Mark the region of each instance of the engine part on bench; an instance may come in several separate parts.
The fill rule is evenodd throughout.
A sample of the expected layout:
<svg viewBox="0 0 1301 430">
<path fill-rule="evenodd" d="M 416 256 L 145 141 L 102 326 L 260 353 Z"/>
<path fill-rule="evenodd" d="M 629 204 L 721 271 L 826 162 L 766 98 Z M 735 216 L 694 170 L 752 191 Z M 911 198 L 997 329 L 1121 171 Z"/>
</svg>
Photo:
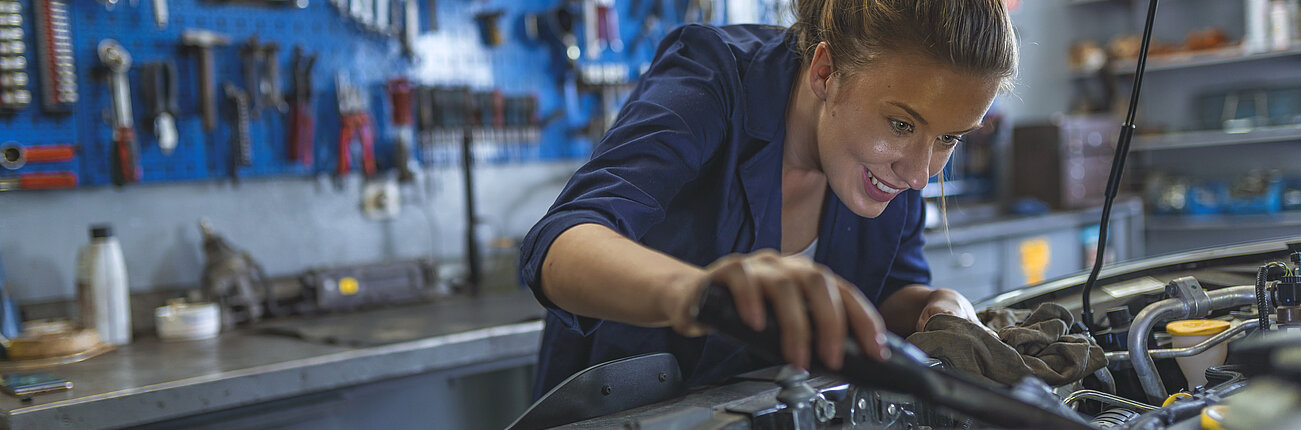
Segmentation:
<svg viewBox="0 0 1301 430">
<path fill-rule="evenodd" d="M 206 300 L 218 303 L 222 310 L 222 322 L 224 329 L 229 329 L 240 323 L 256 322 L 264 316 L 265 310 L 262 298 L 271 296 L 263 269 L 248 253 L 235 248 L 213 230 L 211 224 L 206 220 L 200 220 L 199 225 L 204 237 L 203 247 L 205 262 L 202 279 L 202 292 Z"/>
<path fill-rule="evenodd" d="M 437 293 L 434 283 L 438 279 L 434 261 L 425 259 L 360 265 L 310 269 L 300 277 L 307 300 L 319 311 L 348 310 L 370 305 L 410 302 L 433 298 Z"/>
</svg>

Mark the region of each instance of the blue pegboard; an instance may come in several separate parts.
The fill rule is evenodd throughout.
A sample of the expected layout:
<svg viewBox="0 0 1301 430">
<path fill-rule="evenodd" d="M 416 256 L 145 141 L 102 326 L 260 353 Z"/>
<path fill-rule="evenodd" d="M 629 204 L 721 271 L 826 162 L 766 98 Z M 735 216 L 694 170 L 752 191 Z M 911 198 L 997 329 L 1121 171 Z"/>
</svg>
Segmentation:
<svg viewBox="0 0 1301 430">
<path fill-rule="evenodd" d="M 295 45 L 319 56 L 313 71 L 313 110 L 316 119 L 314 165 L 308 169 L 288 160 L 285 115 L 268 108 L 252 123 L 253 165 L 238 169 L 241 177 L 333 173 L 337 158 L 338 112 L 334 86 L 336 72 L 345 71 L 353 82 L 369 92 L 370 112 L 377 130 L 375 151 L 381 170 L 391 163 L 394 137 L 389 129 L 389 107 L 382 83 L 392 77 L 407 76 L 420 85 L 464 85 L 476 90 L 498 89 L 507 94 L 532 94 L 538 97 L 540 116 L 563 111 L 562 119 L 545 124 L 537 141 L 480 143 L 475 150 L 480 162 L 501 163 L 580 158 L 588 155 L 592 142 L 573 127 L 600 113 L 599 94 L 584 93 L 567 106 L 564 92 L 568 63 L 561 48 L 544 40 L 532 40 L 525 35 L 526 17 L 566 4 L 563 0 L 437 0 L 437 28 L 432 30 L 429 10 L 421 10 L 422 34 L 417 44 L 418 61 L 403 57 L 398 40 L 368 32 L 341 15 L 327 0 L 314 0 L 304 9 L 260 5 L 256 2 L 227 2 L 208 0 L 169 0 L 171 20 L 165 29 L 155 28 L 150 0 L 131 4 L 124 0 L 112 11 L 90 0 L 72 0 L 69 5 L 80 99 L 71 114 L 44 114 L 38 101 L 14 115 L 0 115 L 0 142 L 16 141 L 24 145 L 77 144 L 80 148 L 76 161 L 23 167 L 20 172 L 71 170 L 78 172 L 81 186 L 110 184 L 111 129 L 108 125 L 109 89 L 102 77 L 95 46 L 104 38 L 116 39 L 134 57 L 129 76 L 143 182 L 191 181 L 229 178 L 232 108 L 219 88 L 226 81 L 247 89 L 238 45 L 255 34 L 261 42 L 278 42 L 282 90 L 290 87 L 290 55 Z M 687 0 L 615 1 L 625 47 L 622 52 L 604 51 L 597 58 L 581 57 L 578 65 L 623 64 L 631 80 L 651 60 L 656 42 L 671 28 L 684 23 Z M 169 156 L 162 153 L 154 136 L 144 131 L 145 111 L 140 89 L 139 65 L 158 61 L 174 61 L 179 84 L 177 126 L 181 142 Z M 210 133 L 203 130 L 199 108 L 197 59 L 180 45 L 181 31 L 192 28 L 211 30 L 230 36 L 230 44 L 215 51 L 219 126 Z M 484 46 L 475 14 L 497 10 L 504 43 L 494 47 Z M 23 5 L 30 77 L 37 76 L 31 0 L 19 0 Z M 454 144 L 420 156 L 428 163 L 451 164 L 460 158 Z M 643 18 L 654 9 L 660 12 L 658 24 L 644 30 Z M 31 90 L 39 95 L 39 82 L 32 81 Z M 721 23 L 723 12 L 716 10 L 714 22 Z M 587 30 L 578 22 L 580 41 Z"/>
</svg>

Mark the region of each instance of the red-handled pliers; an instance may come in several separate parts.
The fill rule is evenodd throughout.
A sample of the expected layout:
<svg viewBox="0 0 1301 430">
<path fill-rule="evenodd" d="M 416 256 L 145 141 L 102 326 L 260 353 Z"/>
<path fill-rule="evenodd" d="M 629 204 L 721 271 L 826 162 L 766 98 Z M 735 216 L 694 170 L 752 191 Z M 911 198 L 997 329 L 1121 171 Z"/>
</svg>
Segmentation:
<svg viewBox="0 0 1301 430">
<path fill-rule="evenodd" d="M 373 122 L 369 114 L 365 97 L 359 88 L 349 84 L 346 75 L 340 74 L 336 79 L 340 117 L 340 131 L 337 175 L 341 177 L 345 176 L 350 172 L 351 164 L 351 144 L 354 138 L 360 139 L 363 173 L 367 178 L 375 175 L 377 170 L 373 151 L 374 129 Z"/>
</svg>

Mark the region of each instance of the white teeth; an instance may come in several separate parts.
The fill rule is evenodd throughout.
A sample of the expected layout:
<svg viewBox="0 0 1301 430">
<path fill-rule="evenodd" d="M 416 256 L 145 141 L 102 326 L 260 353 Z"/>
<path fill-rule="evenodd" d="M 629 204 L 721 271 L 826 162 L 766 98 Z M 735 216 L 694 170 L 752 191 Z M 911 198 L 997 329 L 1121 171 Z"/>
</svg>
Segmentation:
<svg viewBox="0 0 1301 430">
<path fill-rule="evenodd" d="M 898 193 L 902 191 L 901 189 L 896 189 L 883 185 L 869 170 L 868 174 L 871 182 L 880 190 L 889 194 L 894 194 Z"/>
</svg>

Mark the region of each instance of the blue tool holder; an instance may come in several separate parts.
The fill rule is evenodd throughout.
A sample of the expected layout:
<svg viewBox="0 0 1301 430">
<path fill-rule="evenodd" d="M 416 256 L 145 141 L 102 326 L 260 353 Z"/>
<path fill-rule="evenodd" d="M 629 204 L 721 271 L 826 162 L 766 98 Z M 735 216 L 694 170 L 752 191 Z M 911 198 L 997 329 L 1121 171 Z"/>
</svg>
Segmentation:
<svg viewBox="0 0 1301 430">
<path fill-rule="evenodd" d="M 337 160 L 339 117 L 334 85 L 336 72 L 347 72 L 352 83 L 366 90 L 375 130 L 375 156 L 381 170 L 391 165 L 395 145 L 384 81 L 405 75 L 418 85 L 468 85 L 476 90 L 498 89 L 508 95 L 534 94 L 538 99 L 539 116 L 563 111 L 563 119 L 544 123 L 538 140 L 509 151 L 494 151 L 479 163 L 505 163 L 584 158 L 593 143 L 573 128 L 599 113 L 600 94 L 581 93 L 576 106 L 566 106 L 564 91 L 568 63 L 561 48 L 545 40 L 531 40 L 525 35 L 526 17 L 564 4 L 564 0 L 437 0 L 437 28 L 431 29 L 429 0 L 421 1 L 421 36 L 417 48 L 421 61 L 402 56 L 399 40 L 368 32 L 335 9 L 328 0 L 312 0 L 304 10 L 255 1 L 169 0 L 170 20 L 165 29 L 155 27 L 151 0 L 122 0 L 112 11 L 91 0 L 70 0 L 69 7 L 79 98 L 71 113 L 47 113 L 42 110 L 32 0 L 22 0 L 32 105 L 13 114 L 0 114 L 0 141 L 30 146 L 72 144 L 79 146 L 77 157 L 71 162 L 30 164 L 7 174 L 50 171 L 74 171 L 81 187 L 110 184 L 112 133 L 108 120 L 111 103 L 108 84 L 95 49 L 101 39 L 114 38 L 132 55 L 132 66 L 128 73 L 143 183 L 224 180 L 230 176 L 234 108 L 220 88 L 226 81 L 247 90 L 238 46 L 250 37 L 279 44 L 280 88 L 287 93 L 291 88 L 291 51 L 296 45 L 319 57 L 313 69 L 313 111 L 315 118 L 314 166 L 307 168 L 288 159 L 287 116 L 267 107 L 251 126 L 253 165 L 239 168 L 240 178 L 333 174 Z M 615 1 L 624 52 L 603 52 L 598 59 L 580 58 L 579 65 L 621 63 L 627 67 L 630 82 L 651 59 L 657 42 L 670 29 L 685 22 L 688 0 Z M 168 60 L 176 63 L 179 144 L 171 154 L 164 155 L 147 127 L 139 74 L 141 64 Z M 218 127 L 205 133 L 200 114 L 198 60 L 180 44 L 181 32 L 194 27 L 228 35 L 231 43 L 214 51 Z M 493 48 L 483 44 L 476 14 L 497 11 L 504 43 Z M 430 159 L 417 150 L 417 159 L 427 163 L 453 165 L 456 157 Z M 659 22 L 644 32 L 643 19 L 654 8 L 660 12 Z M 724 10 L 715 10 L 714 23 L 721 23 Z M 577 21 L 579 40 L 587 30 Z"/>
</svg>

